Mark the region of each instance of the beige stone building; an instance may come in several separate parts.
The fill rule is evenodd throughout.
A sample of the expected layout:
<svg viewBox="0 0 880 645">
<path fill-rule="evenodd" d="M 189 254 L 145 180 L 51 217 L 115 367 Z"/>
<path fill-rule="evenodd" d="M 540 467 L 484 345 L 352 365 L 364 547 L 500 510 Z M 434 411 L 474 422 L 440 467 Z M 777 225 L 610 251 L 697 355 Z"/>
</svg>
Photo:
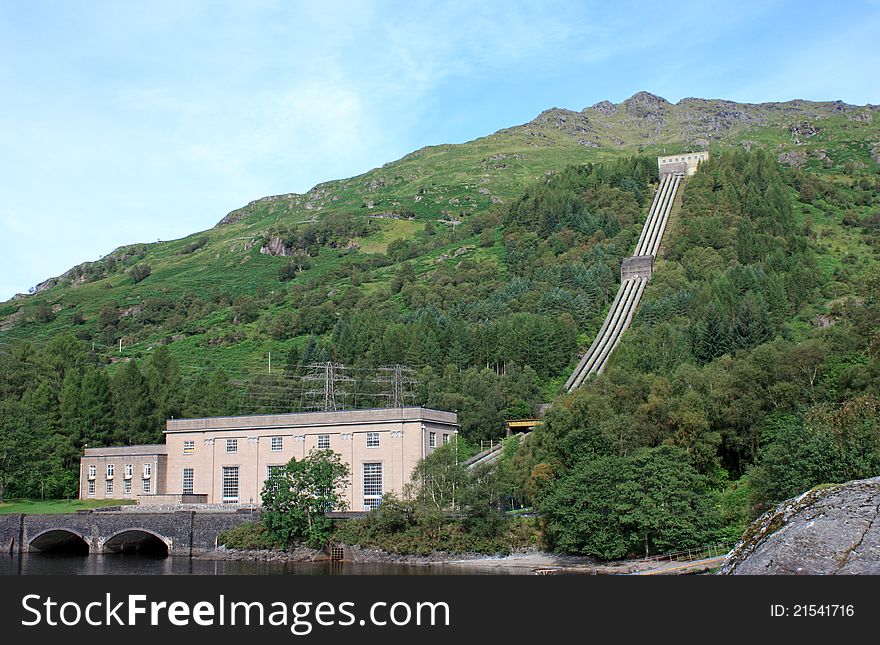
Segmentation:
<svg viewBox="0 0 880 645">
<path fill-rule="evenodd" d="M 658 157 L 658 166 L 661 177 L 666 174 L 680 174 L 689 177 L 694 175 L 700 162 L 708 160 L 709 154 L 706 150 L 699 152 L 691 152 Z"/>
<path fill-rule="evenodd" d="M 350 483 L 344 494 L 350 510 L 368 510 L 378 505 L 384 493 L 402 491 L 418 461 L 440 446 L 453 440 L 457 430 L 457 414 L 425 408 L 399 408 L 168 420 L 165 445 L 98 449 L 87 449 L 81 461 L 81 498 L 137 499 L 142 504 L 168 503 L 259 504 L 263 484 L 274 468 L 285 465 L 293 456 L 299 459 L 316 449 L 329 449 L 338 453 L 351 470 Z M 130 473 L 131 485 L 117 486 L 118 472 Z"/>
<path fill-rule="evenodd" d="M 160 445 L 96 448 L 86 448 L 81 459 L 80 478 L 80 497 L 84 499 L 137 499 L 141 495 L 153 495 L 165 488 L 164 476 L 167 469 L 166 445 Z"/>
</svg>

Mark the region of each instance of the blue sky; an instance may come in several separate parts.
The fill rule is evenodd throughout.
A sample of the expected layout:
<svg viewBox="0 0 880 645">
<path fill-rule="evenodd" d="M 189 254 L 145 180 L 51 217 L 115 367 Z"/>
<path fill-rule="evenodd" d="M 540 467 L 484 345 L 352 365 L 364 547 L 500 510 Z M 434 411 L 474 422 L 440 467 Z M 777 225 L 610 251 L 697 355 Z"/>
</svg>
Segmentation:
<svg viewBox="0 0 880 645">
<path fill-rule="evenodd" d="M 880 104 L 880 0 L 846 1 L 677 2 L 663 15 L 657 2 L 330 2 L 255 1 L 249 2 L 0 1 L 0 301 L 84 260 L 93 260 L 123 244 L 177 238 L 212 226 L 231 210 L 263 195 L 305 191 L 319 181 L 355 175 L 429 144 L 466 141 L 529 120 L 548 107 L 581 109 L 605 98 L 618 102 L 643 89 L 675 101 L 688 96 L 755 102 L 800 98 Z"/>
</svg>

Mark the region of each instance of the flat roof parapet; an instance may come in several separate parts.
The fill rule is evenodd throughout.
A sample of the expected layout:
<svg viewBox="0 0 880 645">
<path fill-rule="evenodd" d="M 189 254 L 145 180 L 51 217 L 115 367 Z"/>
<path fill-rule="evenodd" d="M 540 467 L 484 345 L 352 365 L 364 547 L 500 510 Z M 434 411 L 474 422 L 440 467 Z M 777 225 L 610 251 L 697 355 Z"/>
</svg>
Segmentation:
<svg viewBox="0 0 880 645">
<path fill-rule="evenodd" d="M 133 456 L 144 456 L 163 455 L 167 454 L 167 446 L 163 444 L 155 444 L 151 445 L 144 445 L 122 446 L 107 447 L 87 448 L 84 449 L 84 456 L 88 457 Z"/>
<path fill-rule="evenodd" d="M 166 434 L 178 432 L 220 430 L 243 430 L 252 429 L 352 425 L 367 423 L 396 423 L 410 421 L 425 421 L 457 426 L 457 413 L 421 407 L 406 407 L 402 408 L 381 408 L 324 412 L 306 412 L 260 415 L 182 419 L 168 419 Z"/>
</svg>

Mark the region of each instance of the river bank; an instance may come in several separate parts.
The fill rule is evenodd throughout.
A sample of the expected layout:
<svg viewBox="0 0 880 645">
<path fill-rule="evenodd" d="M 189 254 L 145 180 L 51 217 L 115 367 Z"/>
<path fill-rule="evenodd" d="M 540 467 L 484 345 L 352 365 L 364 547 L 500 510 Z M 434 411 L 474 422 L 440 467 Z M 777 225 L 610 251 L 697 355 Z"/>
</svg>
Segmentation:
<svg viewBox="0 0 880 645">
<path fill-rule="evenodd" d="M 636 573 L 644 569 L 647 563 L 639 560 L 629 560 L 614 562 L 604 562 L 588 556 L 563 555 L 537 550 L 522 550 L 506 555 L 495 555 L 437 552 L 426 555 L 403 555 L 355 546 L 344 548 L 344 562 L 394 564 L 430 567 L 434 565 L 450 566 L 476 573 L 490 573 L 494 571 L 529 575 L 538 574 L 622 575 Z M 202 560 L 281 562 L 314 562 L 330 559 L 329 554 L 325 551 L 299 547 L 289 551 L 232 549 L 221 546 L 216 549 L 193 557 Z"/>
</svg>

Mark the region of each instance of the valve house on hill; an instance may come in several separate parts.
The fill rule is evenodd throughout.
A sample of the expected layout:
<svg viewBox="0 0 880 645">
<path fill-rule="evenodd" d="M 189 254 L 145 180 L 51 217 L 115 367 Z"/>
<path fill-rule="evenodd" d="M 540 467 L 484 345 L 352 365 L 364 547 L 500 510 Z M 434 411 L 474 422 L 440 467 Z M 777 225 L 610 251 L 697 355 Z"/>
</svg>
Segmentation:
<svg viewBox="0 0 880 645">
<path fill-rule="evenodd" d="M 294 457 L 300 460 L 313 450 L 328 449 L 337 452 L 350 469 L 350 484 L 344 494 L 350 510 L 368 510 L 377 506 L 385 492 L 402 492 L 417 462 L 454 437 L 458 427 L 456 413 L 418 407 L 168 420 L 165 445 L 103 448 L 87 448 L 81 460 L 80 497 L 84 499 L 135 499 L 141 504 L 259 504 L 263 484 L 274 468 L 281 467 Z"/>
<path fill-rule="evenodd" d="M 706 151 L 699 152 L 691 152 L 658 157 L 658 163 L 659 173 L 661 178 L 667 174 L 678 174 L 688 177 L 693 176 L 696 172 L 700 162 L 708 160 L 710 154 Z"/>
</svg>

